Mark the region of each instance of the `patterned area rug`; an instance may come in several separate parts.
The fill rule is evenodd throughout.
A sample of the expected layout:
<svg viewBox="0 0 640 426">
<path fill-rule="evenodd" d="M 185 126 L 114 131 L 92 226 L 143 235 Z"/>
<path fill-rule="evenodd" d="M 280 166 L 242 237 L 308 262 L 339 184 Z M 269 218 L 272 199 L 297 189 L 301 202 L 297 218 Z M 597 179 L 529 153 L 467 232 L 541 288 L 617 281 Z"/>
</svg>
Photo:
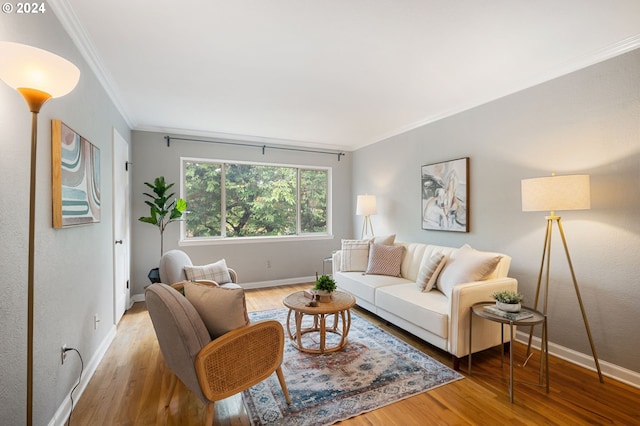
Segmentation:
<svg viewBox="0 0 640 426">
<path fill-rule="evenodd" d="M 285 350 L 282 368 L 292 402 L 288 407 L 275 374 L 261 383 L 243 392 L 244 403 L 253 425 L 328 425 L 384 406 L 462 378 L 459 374 L 352 312 L 352 325 L 348 335 L 348 344 L 343 350 L 326 354 L 309 354 L 300 352 L 291 345 L 286 330 L 287 308 L 249 313 L 251 321 L 266 319 L 276 319 L 285 326 Z M 332 336 L 328 332 L 327 340 Z"/>
</svg>

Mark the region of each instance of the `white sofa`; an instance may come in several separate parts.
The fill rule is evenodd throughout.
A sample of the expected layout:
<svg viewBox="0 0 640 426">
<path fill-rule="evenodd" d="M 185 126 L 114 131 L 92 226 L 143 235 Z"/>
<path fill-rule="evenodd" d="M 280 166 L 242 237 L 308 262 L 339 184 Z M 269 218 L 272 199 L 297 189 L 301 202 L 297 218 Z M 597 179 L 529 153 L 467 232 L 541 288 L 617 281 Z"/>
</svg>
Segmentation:
<svg viewBox="0 0 640 426">
<path fill-rule="evenodd" d="M 397 243 L 393 246 L 403 246 L 400 270 L 400 276 L 376 275 L 354 270 L 344 272 L 343 263 L 343 249 L 333 254 L 333 276 L 339 289 L 353 295 L 358 305 L 431 344 L 451 354 L 454 368 L 458 368 L 461 357 L 468 355 L 469 327 L 470 306 L 478 302 L 492 300 L 491 295 L 496 290 L 517 290 L 517 280 L 507 277 L 511 260 L 507 255 L 496 253 L 472 251 L 481 256 L 498 258 L 496 267 L 480 280 L 459 283 L 449 288 L 450 293 L 449 297 L 439 290 L 440 286 L 424 293 L 416 282 L 423 259 L 428 259 L 435 253 L 442 253 L 445 257 L 438 281 L 445 273 L 447 267 L 453 268 L 457 254 L 461 249 L 417 243 Z M 500 324 L 478 319 L 473 323 L 473 353 L 501 344 Z M 455 269 L 460 269 L 460 259 Z"/>
</svg>

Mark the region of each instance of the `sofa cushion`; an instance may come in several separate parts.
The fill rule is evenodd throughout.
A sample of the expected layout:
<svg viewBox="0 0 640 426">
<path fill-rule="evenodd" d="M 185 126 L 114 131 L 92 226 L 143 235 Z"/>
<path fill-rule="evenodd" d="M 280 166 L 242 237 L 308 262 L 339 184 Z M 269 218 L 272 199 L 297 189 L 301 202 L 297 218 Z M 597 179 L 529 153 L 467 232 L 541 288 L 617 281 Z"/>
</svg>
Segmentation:
<svg viewBox="0 0 640 426">
<path fill-rule="evenodd" d="M 454 286 L 463 283 L 468 283 L 482 280 L 493 272 L 500 260 L 502 256 L 492 253 L 478 251 L 466 244 L 450 256 L 439 276 L 437 282 L 437 287 L 448 297 L 450 297 Z"/>
<path fill-rule="evenodd" d="M 184 286 L 184 292 L 187 299 L 194 307 L 202 319 L 213 340 L 214 339 L 232 330 L 240 327 L 249 324 L 245 301 L 244 290 L 242 289 L 203 285 L 190 282 L 186 282 Z"/>
<path fill-rule="evenodd" d="M 353 295 L 359 303 L 363 301 L 371 305 L 375 305 L 375 293 L 376 289 L 387 286 L 408 283 L 404 278 L 379 275 L 366 275 L 362 272 L 337 272 L 334 276 L 338 285 L 338 289 L 345 291 Z M 371 308 L 366 306 L 367 310 Z"/>
<path fill-rule="evenodd" d="M 396 276 L 400 276 L 400 268 L 403 257 L 404 247 L 402 246 L 375 244 L 370 244 L 368 264 L 366 270 L 366 274 Z"/>
<path fill-rule="evenodd" d="M 342 240 L 341 255 L 341 271 L 358 271 L 363 272 L 367 269 L 369 254 L 369 249 L 370 239 L 364 240 Z"/>
<path fill-rule="evenodd" d="M 211 264 L 200 266 L 184 266 L 184 269 L 187 279 L 191 281 L 206 280 L 214 281 L 219 284 L 229 283 L 232 281 L 224 258 Z"/>
<path fill-rule="evenodd" d="M 428 256 L 424 256 L 423 260 L 422 260 L 416 281 L 419 289 L 423 292 L 431 291 L 435 284 L 439 274 L 446 262 L 445 255 L 442 253 L 438 252 Z"/>
<path fill-rule="evenodd" d="M 402 317 L 403 319 L 427 330 L 445 339 L 448 339 L 448 328 L 450 305 L 449 299 L 444 295 L 437 291 L 433 291 L 425 293 L 421 292 L 414 282 L 379 288 L 376 292 L 376 306 L 381 309 Z"/>
</svg>

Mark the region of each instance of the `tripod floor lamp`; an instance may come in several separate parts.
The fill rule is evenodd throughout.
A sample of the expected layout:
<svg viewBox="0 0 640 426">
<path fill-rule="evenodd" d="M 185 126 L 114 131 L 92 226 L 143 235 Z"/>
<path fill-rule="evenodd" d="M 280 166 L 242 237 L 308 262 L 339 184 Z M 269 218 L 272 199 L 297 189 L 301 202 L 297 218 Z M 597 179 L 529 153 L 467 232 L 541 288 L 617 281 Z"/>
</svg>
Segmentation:
<svg viewBox="0 0 640 426">
<path fill-rule="evenodd" d="M 367 235 L 368 230 L 372 231 L 371 232 L 371 236 L 374 236 L 373 228 L 370 216 L 377 214 L 376 196 L 372 195 L 358 195 L 357 198 L 356 215 L 364 216 L 361 238 L 364 239 L 364 236 Z"/>
<path fill-rule="evenodd" d="M 547 223 L 542 259 L 538 277 L 535 299 L 535 309 L 537 309 L 541 290 L 543 273 L 545 275 L 543 305 L 542 312 L 547 315 L 549 284 L 549 275 L 553 224 L 556 223 L 559 230 L 584 324 L 588 337 L 600 382 L 604 382 L 590 329 L 568 248 L 560 217 L 555 215 L 555 211 L 568 210 L 577 210 L 590 209 L 590 182 L 589 175 L 573 175 L 557 176 L 555 174 L 550 177 L 535 178 L 522 180 L 521 184 L 522 200 L 522 210 L 526 212 L 531 211 L 549 211 L 550 215 L 546 217 Z M 530 330 L 527 354 L 530 353 L 532 338 L 532 329 Z"/>
<path fill-rule="evenodd" d="M 37 118 L 42 105 L 50 99 L 65 95 L 74 89 L 79 79 L 80 72 L 76 66 L 64 59 L 47 51 L 17 43 L 0 41 L 0 79 L 20 93 L 25 100 L 32 114 L 31 139 L 29 226 L 27 304 L 28 302 L 27 315 L 27 424 L 32 425 L 33 403 L 33 353 L 34 285 L 35 230 L 36 161 L 37 141 Z"/>
</svg>

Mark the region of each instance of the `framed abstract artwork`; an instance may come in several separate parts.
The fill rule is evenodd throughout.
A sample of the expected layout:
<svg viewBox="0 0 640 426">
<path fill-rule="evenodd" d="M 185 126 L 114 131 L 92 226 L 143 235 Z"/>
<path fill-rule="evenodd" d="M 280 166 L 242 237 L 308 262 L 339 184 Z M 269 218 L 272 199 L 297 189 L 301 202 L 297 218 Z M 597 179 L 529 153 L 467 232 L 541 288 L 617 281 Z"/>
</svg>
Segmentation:
<svg viewBox="0 0 640 426">
<path fill-rule="evenodd" d="M 468 210 L 469 188 L 469 157 L 421 166 L 421 185 L 422 229 L 462 232 L 469 232 Z"/>
<path fill-rule="evenodd" d="M 100 150 L 94 145 L 59 120 L 52 120 L 52 186 L 53 208 L 53 227 L 57 228 L 99 222 L 101 214 L 100 167 Z"/>
</svg>

